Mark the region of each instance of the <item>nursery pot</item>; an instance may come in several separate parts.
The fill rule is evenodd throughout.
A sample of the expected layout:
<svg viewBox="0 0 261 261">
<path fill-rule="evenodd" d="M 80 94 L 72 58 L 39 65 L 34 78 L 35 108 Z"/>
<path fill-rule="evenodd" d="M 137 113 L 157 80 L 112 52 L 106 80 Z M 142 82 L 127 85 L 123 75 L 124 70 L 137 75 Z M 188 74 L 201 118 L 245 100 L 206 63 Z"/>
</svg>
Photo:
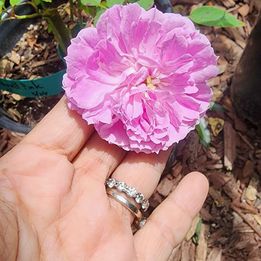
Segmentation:
<svg viewBox="0 0 261 261">
<path fill-rule="evenodd" d="M 18 94 L 25 97 L 38 97 L 58 95 L 62 92 L 62 80 L 65 70 L 61 70 L 48 76 L 35 79 L 32 80 L 26 79 L 17 80 L 0 78 L 0 90 L 5 90 L 9 92 Z M 16 20 L 11 20 L 3 22 L 0 26 L 0 57 L 1 57 L 12 50 L 16 43 L 21 37 L 26 30 L 27 27 L 35 21 L 34 19 L 24 19 L 20 20 L 18 19 Z M 0 127 L 11 129 L 13 131 L 25 133 L 29 132 L 31 128 L 30 127 L 16 122 L 7 117 L 1 108 L 0 113 Z M 27 14 L 32 12 L 31 7 L 26 5 L 22 5 L 21 9 L 19 14 Z"/>
<path fill-rule="evenodd" d="M 261 43 L 261 14 L 256 24 L 249 37 L 248 42 L 241 58 L 238 65 L 234 75 L 231 87 L 231 95 L 233 102 L 234 106 L 239 117 L 243 118 L 260 127 L 261 125 L 261 62 L 261 49 L 260 51 Z"/>
</svg>

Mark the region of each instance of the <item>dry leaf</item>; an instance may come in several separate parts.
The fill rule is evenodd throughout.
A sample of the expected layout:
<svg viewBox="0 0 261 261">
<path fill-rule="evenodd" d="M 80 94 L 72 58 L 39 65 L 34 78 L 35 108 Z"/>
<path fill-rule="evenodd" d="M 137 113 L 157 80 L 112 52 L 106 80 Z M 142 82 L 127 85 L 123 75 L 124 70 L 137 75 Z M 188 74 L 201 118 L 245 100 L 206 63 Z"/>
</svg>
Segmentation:
<svg viewBox="0 0 261 261">
<path fill-rule="evenodd" d="M 226 122 L 224 126 L 224 165 L 228 171 L 231 171 L 233 168 L 234 161 L 236 157 L 236 143 L 235 132 L 231 123 L 227 122 Z"/>
<path fill-rule="evenodd" d="M 246 199 L 251 201 L 255 201 L 257 197 L 257 192 L 256 188 L 251 185 L 249 185 L 245 191 L 245 195 Z"/>
<path fill-rule="evenodd" d="M 209 86 L 212 86 L 210 87 L 215 86 L 219 86 L 220 84 L 220 77 L 216 77 L 212 78 L 212 79 L 208 81 Z"/>
<path fill-rule="evenodd" d="M 234 7 L 235 5 L 235 1 L 233 0 L 223 0 L 223 5 L 228 8 Z"/>
<path fill-rule="evenodd" d="M 18 65 L 20 63 L 20 59 L 21 59 L 19 54 L 14 51 L 12 51 L 9 57 L 9 60 L 13 62 Z"/>
<path fill-rule="evenodd" d="M 228 61 L 222 56 L 220 56 L 218 60 L 219 74 L 221 74 L 227 71 L 228 63 Z"/>
<path fill-rule="evenodd" d="M 218 248 L 213 248 L 209 254 L 207 258 L 207 261 L 221 261 L 222 259 L 221 260 L 222 256 L 222 250 Z"/>
<path fill-rule="evenodd" d="M 208 122 L 211 128 L 212 132 L 214 136 L 218 136 L 219 133 L 223 130 L 224 124 L 224 120 L 220 118 L 216 118 L 210 117 L 208 118 Z"/>
<path fill-rule="evenodd" d="M 14 120 L 19 121 L 20 121 L 21 117 L 22 117 L 20 113 L 15 109 L 11 108 L 10 107 L 7 111 L 8 113 Z"/>
<path fill-rule="evenodd" d="M 190 241 L 183 241 L 181 244 L 181 259 L 179 260 L 194 261 L 195 259 L 195 245 Z M 175 261 L 178 259 L 173 259 L 173 261 L 175 260 Z"/>
<path fill-rule="evenodd" d="M 212 87 L 213 93 L 213 101 L 218 101 L 223 97 L 223 93 L 220 89 L 219 87 Z"/>
<path fill-rule="evenodd" d="M 37 41 L 37 38 L 33 35 L 28 35 L 26 39 L 27 42 L 30 47 L 33 48 Z"/>
<path fill-rule="evenodd" d="M 70 7 L 70 5 L 68 2 L 63 8 L 63 9 L 67 14 L 69 17 L 71 13 Z"/>
<path fill-rule="evenodd" d="M 238 9 L 238 11 L 242 17 L 244 17 L 248 15 L 249 11 L 249 9 L 250 9 L 248 4 L 246 4 L 242 6 Z"/>
<path fill-rule="evenodd" d="M 23 99 L 23 97 L 21 95 L 13 93 L 12 95 L 11 93 L 12 98 L 17 101 L 19 101 Z"/>
</svg>

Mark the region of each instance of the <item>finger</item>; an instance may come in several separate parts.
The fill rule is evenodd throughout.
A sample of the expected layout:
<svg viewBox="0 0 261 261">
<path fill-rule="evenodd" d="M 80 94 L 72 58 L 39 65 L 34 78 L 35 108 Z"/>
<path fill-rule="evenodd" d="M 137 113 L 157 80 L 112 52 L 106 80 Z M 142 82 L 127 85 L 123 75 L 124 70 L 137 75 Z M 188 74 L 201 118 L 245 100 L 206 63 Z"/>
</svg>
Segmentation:
<svg viewBox="0 0 261 261">
<path fill-rule="evenodd" d="M 205 176 L 197 172 L 193 172 L 184 177 L 176 189 L 152 214 L 147 221 L 146 225 L 136 233 L 134 238 L 136 250 L 138 254 L 138 260 L 146 261 L 148 260 L 163 261 L 167 260 L 173 249 L 176 245 L 182 241 L 190 227 L 193 219 L 202 206 L 208 191 L 208 182 Z"/>
<path fill-rule="evenodd" d="M 87 142 L 82 149 L 73 162 L 75 170 L 73 185 L 77 185 L 84 186 L 85 181 L 87 182 L 89 177 L 95 179 L 99 182 L 104 186 L 105 180 L 114 170 L 119 164 L 122 160 L 126 154 L 126 151 L 115 145 L 110 144 L 104 140 L 100 138 L 98 134 L 94 133 Z"/>
<path fill-rule="evenodd" d="M 144 194 L 145 198 L 149 198 L 155 189 L 159 181 L 161 175 L 166 163 L 170 150 L 166 151 L 162 151 L 158 154 L 148 154 L 131 152 L 127 154 L 127 155 L 122 162 L 116 169 L 112 175 L 112 177 L 120 181 L 124 182 L 129 186 L 133 187 L 140 193 Z M 124 208 L 119 204 L 115 204 L 114 199 L 110 200 L 120 213 L 126 215 L 128 211 L 130 219 L 129 222 L 133 222 L 133 217 L 128 210 Z"/>
<path fill-rule="evenodd" d="M 65 98 L 62 98 L 54 108 L 46 116 L 25 138 L 22 142 L 36 145 L 46 149 L 51 150 L 63 155 L 67 156 L 69 160 L 72 160 L 89 138 L 93 131 L 93 126 L 88 126 L 85 121 L 80 118 L 82 117 L 74 111 L 69 110 L 67 103 Z"/>
</svg>

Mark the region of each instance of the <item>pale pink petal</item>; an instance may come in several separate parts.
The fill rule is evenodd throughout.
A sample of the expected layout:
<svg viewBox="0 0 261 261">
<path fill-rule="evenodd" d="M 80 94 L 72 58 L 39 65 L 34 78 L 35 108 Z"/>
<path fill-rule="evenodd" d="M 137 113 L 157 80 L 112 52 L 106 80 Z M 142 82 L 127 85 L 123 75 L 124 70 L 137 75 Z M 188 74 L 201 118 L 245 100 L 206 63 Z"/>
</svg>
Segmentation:
<svg viewBox="0 0 261 261">
<path fill-rule="evenodd" d="M 63 84 L 70 108 L 77 111 L 88 124 L 93 124 L 99 135 L 110 143 L 115 144 L 128 151 L 151 153 L 166 150 L 173 144 L 183 139 L 195 126 L 204 115 L 208 108 L 212 93 L 206 82 L 218 73 L 216 62 L 216 57 L 208 39 L 198 31 L 188 18 L 177 14 L 164 14 L 154 8 L 146 12 L 137 4 L 128 4 L 124 6 L 116 5 L 106 11 L 100 18 L 97 24 L 97 28 L 87 28 L 81 31 L 68 49 L 68 54 L 66 58 L 67 72 L 64 77 Z"/>
</svg>

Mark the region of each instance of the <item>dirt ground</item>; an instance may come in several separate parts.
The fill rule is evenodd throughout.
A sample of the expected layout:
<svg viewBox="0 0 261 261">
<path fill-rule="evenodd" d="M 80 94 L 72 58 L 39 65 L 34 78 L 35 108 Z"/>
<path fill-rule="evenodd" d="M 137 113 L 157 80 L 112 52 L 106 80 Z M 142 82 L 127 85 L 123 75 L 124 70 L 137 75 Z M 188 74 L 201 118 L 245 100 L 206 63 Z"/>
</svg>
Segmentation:
<svg viewBox="0 0 261 261">
<path fill-rule="evenodd" d="M 223 6 L 245 23 L 245 27 L 224 29 L 216 28 L 200 27 L 201 32 L 205 33 L 211 41 L 216 53 L 219 57 L 220 74 L 210 82 L 214 95 L 214 101 L 218 104 L 217 109 L 208 112 L 207 119 L 211 135 L 211 145 L 207 148 L 202 145 L 196 132 L 192 132 L 182 141 L 176 147 L 169 160 L 168 167 L 151 199 L 151 211 L 173 190 L 184 175 L 194 170 L 201 171 L 208 177 L 210 184 L 209 195 L 200 213 L 195 219 L 191 228 L 182 244 L 175 248 L 169 261 L 206 261 L 235 260 L 239 261 L 249 260 L 253 261 L 261 260 L 261 189 L 260 185 L 261 165 L 261 136 L 256 127 L 242 121 L 235 113 L 229 93 L 229 89 L 234 71 L 246 44 L 247 39 L 256 21 L 258 13 L 257 9 L 261 1 L 242 0 L 238 1 L 234 0 L 214 1 L 183 0 L 174 2 L 175 9 L 186 15 L 193 6 L 202 3 Z M 23 135 L 0 129 L 0 156 L 4 154 L 18 142 L 22 139 Z"/>
</svg>

